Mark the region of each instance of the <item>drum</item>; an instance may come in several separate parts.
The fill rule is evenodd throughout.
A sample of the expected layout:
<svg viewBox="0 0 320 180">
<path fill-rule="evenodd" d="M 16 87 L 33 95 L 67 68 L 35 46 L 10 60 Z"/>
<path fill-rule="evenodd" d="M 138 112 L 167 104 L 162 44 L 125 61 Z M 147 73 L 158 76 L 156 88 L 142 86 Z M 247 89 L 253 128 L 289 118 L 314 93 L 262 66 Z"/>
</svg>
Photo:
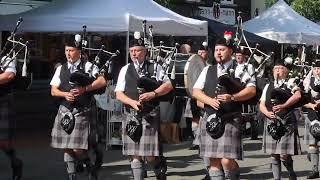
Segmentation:
<svg viewBox="0 0 320 180">
<path fill-rule="evenodd" d="M 175 86 L 176 96 L 191 96 L 192 94 L 192 90 L 193 86 L 195 83 L 202 70 L 205 66 L 205 64 L 199 55 L 195 54 L 192 55 L 188 54 L 180 54 L 173 58 L 175 58 L 175 77 L 173 81 Z M 171 73 L 169 73 L 169 77 L 172 77 Z"/>
<path fill-rule="evenodd" d="M 203 69 L 206 65 L 204 61 L 202 59 L 200 55 L 194 54 L 188 60 L 184 68 L 184 83 L 186 90 L 187 94 L 192 97 L 192 93 L 193 87 Z"/>
</svg>

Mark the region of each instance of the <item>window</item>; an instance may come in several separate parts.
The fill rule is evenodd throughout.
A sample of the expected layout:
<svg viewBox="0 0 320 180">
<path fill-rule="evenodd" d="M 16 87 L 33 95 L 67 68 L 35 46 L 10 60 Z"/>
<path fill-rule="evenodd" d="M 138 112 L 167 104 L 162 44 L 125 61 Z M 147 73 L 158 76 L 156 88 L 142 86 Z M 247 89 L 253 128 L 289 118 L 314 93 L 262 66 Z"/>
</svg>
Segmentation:
<svg viewBox="0 0 320 180">
<path fill-rule="evenodd" d="M 221 0 L 221 2 L 220 0 L 221 4 L 234 4 L 234 0 Z"/>
</svg>

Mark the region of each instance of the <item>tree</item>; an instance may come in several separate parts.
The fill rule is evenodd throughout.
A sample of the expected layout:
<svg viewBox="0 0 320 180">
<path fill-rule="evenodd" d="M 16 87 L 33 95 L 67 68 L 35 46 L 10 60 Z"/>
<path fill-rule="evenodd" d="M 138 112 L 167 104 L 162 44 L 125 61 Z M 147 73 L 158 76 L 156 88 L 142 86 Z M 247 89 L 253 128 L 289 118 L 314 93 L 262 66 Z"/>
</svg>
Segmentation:
<svg viewBox="0 0 320 180">
<path fill-rule="evenodd" d="M 295 0 L 291 5 L 293 9 L 301 15 L 312 21 L 316 22 L 320 21 L 320 1 L 318 0 Z"/>
<path fill-rule="evenodd" d="M 265 3 L 266 7 L 270 7 L 279 0 L 265 0 Z M 285 2 L 289 4 L 290 5 L 291 5 L 293 1 L 296 1 L 294 0 L 285 0 Z"/>
<path fill-rule="evenodd" d="M 320 1 L 318 0 L 285 0 L 293 9 L 301 15 L 312 21 L 316 22 L 320 21 Z M 271 6 L 278 1 L 276 0 L 265 0 L 266 7 L 270 7 Z"/>
<path fill-rule="evenodd" d="M 184 2 L 184 0 L 153 0 L 156 2 L 161 5 L 170 9 L 174 9 L 177 5 L 178 4 Z"/>
</svg>

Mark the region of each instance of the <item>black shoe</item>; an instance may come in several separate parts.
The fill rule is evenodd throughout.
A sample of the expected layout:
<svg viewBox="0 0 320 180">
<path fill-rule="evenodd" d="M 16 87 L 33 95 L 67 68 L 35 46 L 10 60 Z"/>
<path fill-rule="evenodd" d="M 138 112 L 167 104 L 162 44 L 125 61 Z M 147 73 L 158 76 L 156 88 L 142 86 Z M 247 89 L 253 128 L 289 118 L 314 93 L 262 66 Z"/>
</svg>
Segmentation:
<svg viewBox="0 0 320 180">
<path fill-rule="evenodd" d="M 77 162 L 76 165 L 75 169 L 76 167 L 76 172 L 79 173 L 85 172 L 84 171 L 84 167 L 82 162 Z"/>
<path fill-rule="evenodd" d="M 160 180 L 166 180 L 167 178 L 166 179 L 166 174 L 165 173 L 161 173 L 155 177 L 157 178 L 155 179 Z"/>
<path fill-rule="evenodd" d="M 94 165 L 89 165 L 88 167 L 87 165 L 88 176 L 88 180 L 97 180 L 98 178 L 98 172 L 96 171 L 98 171 Z"/>
<path fill-rule="evenodd" d="M 88 177 L 88 180 L 98 180 L 98 177 L 96 173 L 90 173 Z"/>
<path fill-rule="evenodd" d="M 11 165 L 12 171 L 12 180 L 20 180 L 22 176 L 23 163 L 20 159 L 16 159 L 14 160 L 13 160 Z"/>
<path fill-rule="evenodd" d="M 94 165 L 95 169 L 97 170 L 101 168 L 103 163 L 103 156 L 99 156 L 97 155 Z"/>
<path fill-rule="evenodd" d="M 74 173 L 70 173 L 72 174 L 68 174 L 68 180 L 76 180 L 77 178 L 76 179 L 76 174 Z"/>
<path fill-rule="evenodd" d="M 148 177 L 147 172 L 147 170 L 144 170 L 144 178 L 147 178 Z"/>
<path fill-rule="evenodd" d="M 198 150 L 199 149 L 199 145 L 194 145 L 190 147 L 189 150 Z"/>
<path fill-rule="evenodd" d="M 289 178 L 288 176 L 289 180 L 297 180 L 296 174 L 294 173 L 289 174 Z"/>
<path fill-rule="evenodd" d="M 210 177 L 207 173 L 206 176 L 200 180 L 210 180 Z"/>
<path fill-rule="evenodd" d="M 319 172 L 316 171 L 312 171 L 307 177 L 307 179 L 314 179 L 319 178 Z"/>
</svg>

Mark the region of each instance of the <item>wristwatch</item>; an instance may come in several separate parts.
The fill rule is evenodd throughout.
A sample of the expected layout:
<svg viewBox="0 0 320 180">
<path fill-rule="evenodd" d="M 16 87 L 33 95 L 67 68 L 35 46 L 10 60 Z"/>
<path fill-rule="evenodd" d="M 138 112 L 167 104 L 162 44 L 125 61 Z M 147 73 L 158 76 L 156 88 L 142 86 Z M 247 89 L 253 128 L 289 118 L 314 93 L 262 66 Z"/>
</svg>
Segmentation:
<svg viewBox="0 0 320 180">
<path fill-rule="evenodd" d="M 154 91 L 153 92 L 155 95 L 155 97 L 158 97 L 158 93 Z"/>
<path fill-rule="evenodd" d="M 231 95 L 231 99 L 230 97 L 231 101 L 235 101 L 235 99 L 233 95 Z"/>
</svg>

